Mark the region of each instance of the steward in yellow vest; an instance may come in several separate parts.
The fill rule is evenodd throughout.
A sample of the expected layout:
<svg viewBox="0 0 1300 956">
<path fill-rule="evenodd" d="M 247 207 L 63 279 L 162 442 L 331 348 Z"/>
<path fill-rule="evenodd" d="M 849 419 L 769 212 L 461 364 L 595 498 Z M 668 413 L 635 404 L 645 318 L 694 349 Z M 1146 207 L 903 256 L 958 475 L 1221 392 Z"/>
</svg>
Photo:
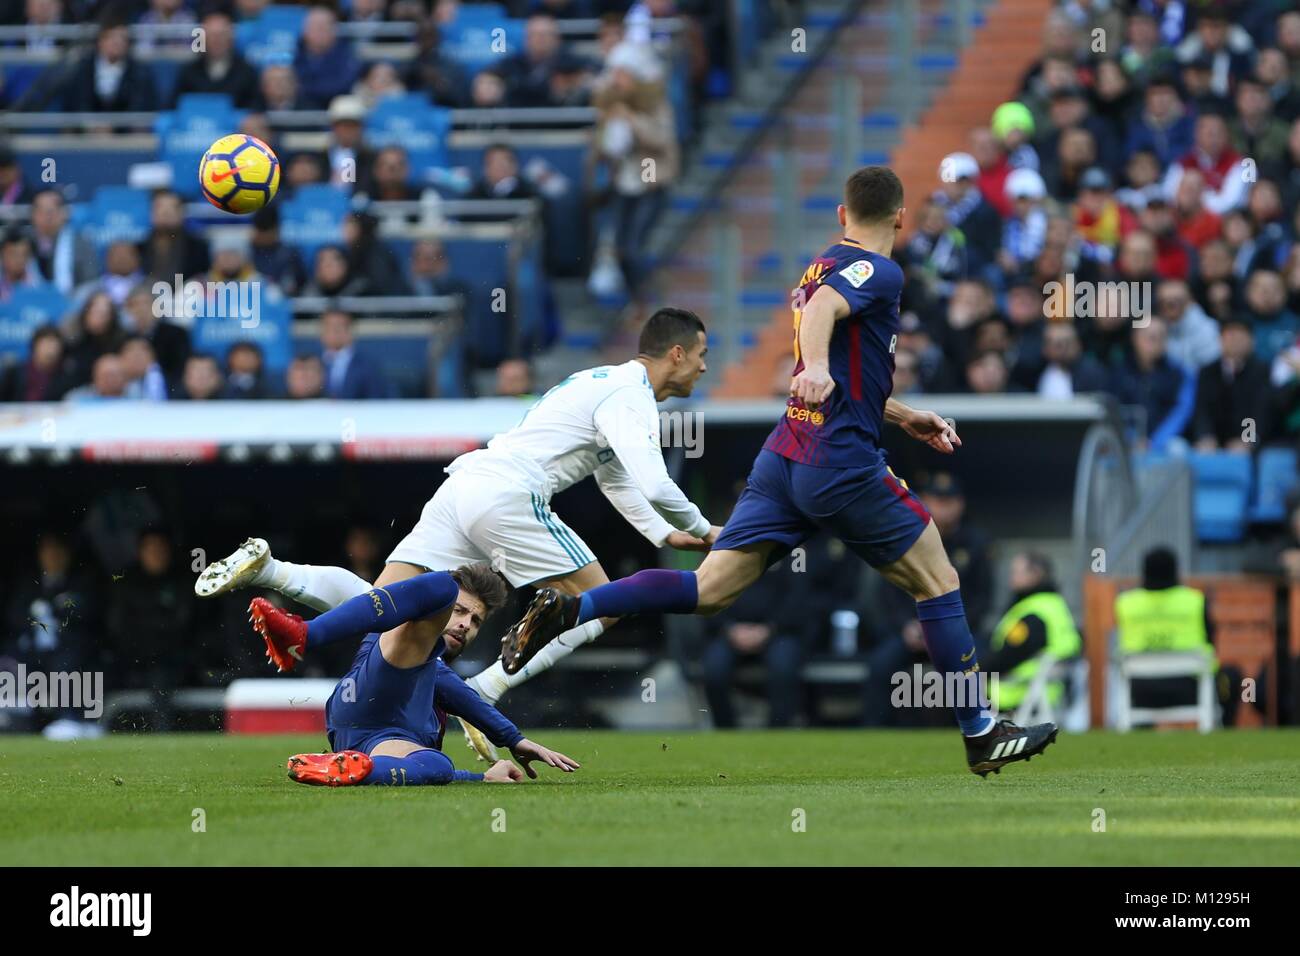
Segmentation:
<svg viewBox="0 0 1300 956">
<path fill-rule="evenodd" d="M 1024 552 L 1013 557 L 1009 573 L 1014 600 L 994 629 L 990 643 L 992 654 L 983 665 L 990 673 L 998 673 L 997 694 L 993 704 L 1000 711 L 1014 710 L 1020 705 L 1046 654 L 1057 659 L 1074 658 L 1082 652 L 1082 642 L 1071 613 L 1063 597 L 1056 590 L 1050 560 L 1038 552 Z M 1059 704 L 1064 691 L 1061 681 L 1053 681 L 1048 684 L 1047 693 L 1053 705 Z"/>
</svg>

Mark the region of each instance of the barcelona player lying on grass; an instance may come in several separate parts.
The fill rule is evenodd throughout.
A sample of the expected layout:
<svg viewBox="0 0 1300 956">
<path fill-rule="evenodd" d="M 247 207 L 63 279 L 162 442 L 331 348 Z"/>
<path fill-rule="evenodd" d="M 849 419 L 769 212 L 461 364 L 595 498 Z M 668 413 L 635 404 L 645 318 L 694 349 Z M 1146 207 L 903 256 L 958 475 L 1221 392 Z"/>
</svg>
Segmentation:
<svg viewBox="0 0 1300 956">
<path fill-rule="evenodd" d="M 516 782 L 524 775 L 510 760 L 500 760 L 483 774 L 456 769 L 441 749 L 447 714 L 462 717 L 483 730 L 495 746 L 508 747 L 530 777 L 537 777 L 530 764 L 536 759 L 567 773 L 579 768 L 578 762 L 526 739 L 509 719 L 479 697 L 447 664 L 475 638 L 485 617 L 505 601 L 505 582 L 485 563 L 466 565 L 450 572 L 429 572 L 370 590 L 307 622 L 259 597 L 250 604 L 250 621 L 266 642 L 267 656 L 281 672 L 292 670 L 309 650 L 340 640 L 365 636 L 349 671 L 332 693 L 325 708 L 331 753 L 295 755 L 288 762 L 289 776 L 300 783 L 333 786 L 356 785 L 438 785 L 461 781 Z"/>
</svg>

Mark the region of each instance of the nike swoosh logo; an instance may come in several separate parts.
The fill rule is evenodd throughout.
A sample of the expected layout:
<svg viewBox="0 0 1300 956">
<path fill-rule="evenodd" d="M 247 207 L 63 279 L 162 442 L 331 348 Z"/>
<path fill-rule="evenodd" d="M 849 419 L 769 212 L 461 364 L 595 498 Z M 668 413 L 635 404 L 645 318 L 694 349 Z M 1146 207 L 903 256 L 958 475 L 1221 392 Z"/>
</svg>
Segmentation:
<svg viewBox="0 0 1300 956">
<path fill-rule="evenodd" d="M 975 648 L 973 648 L 968 654 L 964 655 L 960 658 L 961 662 L 965 662 L 970 660 L 974 656 L 975 652 Z"/>
<path fill-rule="evenodd" d="M 295 645 L 291 645 L 287 650 L 289 655 L 299 662 L 303 660 L 300 648 Z"/>
<path fill-rule="evenodd" d="M 214 173 L 212 177 L 214 182 L 221 182 L 238 172 L 240 168 L 237 166 L 220 173 Z"/>
</svg>

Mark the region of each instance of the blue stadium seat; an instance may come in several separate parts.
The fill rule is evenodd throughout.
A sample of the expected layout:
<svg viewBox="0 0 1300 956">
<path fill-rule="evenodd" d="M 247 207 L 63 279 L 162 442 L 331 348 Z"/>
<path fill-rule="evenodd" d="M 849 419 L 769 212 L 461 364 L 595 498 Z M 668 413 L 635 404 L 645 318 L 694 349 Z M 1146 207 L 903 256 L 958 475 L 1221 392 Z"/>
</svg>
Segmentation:
<svg viewBox="0 0 1300 956">
<path fill-rule="evenodd" d="M 1256 487 L 1250 510 L 1250 520 L 1256 522 L 1281 522 L 1285 520 L 1287 498 L 1300 484 L 1300 470 L 1297 465 L 1297 451 L 1293 448 L 1265 448 L 1259 452 L 1256 462 Z"/>
<path fill-rule="evenodd" d="M 262 348 L 266 369 L 276 373 L 283 372 L 293 355 L 291 335 L 292 317 L 288 302 L 278 288 L 268 283 L 263 283 L 257 287 L 257 298 L 251 303 L 228 298 L 224 302 L 214 295 L 195 319 L 192 334 L 193 347 L 196 351 L 212 355 L 222 362 L 231 345 L 237 342 L 252 341 Z M 250 285 L 238 282 L 236 295 L 246 295 Z M 240 307 L 251 304 L 257 312 L 245 311 Z"/>
<path fill-rule="evenodd" d="M 184 96 L 175 111 L 159 114 L 155 122 L 155 131 L 159 138 L 161 159 L 171 167 L 173 188 L 187 198 L 197 198 L 201 193 L 198 170 L 203 155 L 215 140 L 238 130 L 242 114 L 234 109 L 228 96 L 221 94 L 193 94 Z"/>
<path fill-rule="evenodd" d="M 84 234 L 93 241 L 101 251 L 111 243 L 122 240 L 133 242 L 143 241 L 149 230 L 150 198 L 146 192 L 123 186 L 101 186 L 97 191 L 85 214 Z"/>
<path fill-rule="evenodd" d="M 1250 456 L 1242 454 L 1218 453 L 1193 453 L 1188 459 L 1193 471 L 1194 483 L 1194 519 L 1198 539 L 1208 542 L 1235 542 L 1241 540 L 1244 535 L 1253 468 Z"/>
<path fill-rule="evenodd" d="M 376 149 L 391 145 L 402 147 L 407 152 L 412 185 L 424 185 L 424 171 L 432 167 L 446 167 L 448 163 L 447 143 L 451 123 L 449 110 L 433 106 L 422 96 L 408 95 L 380 101 L 367 116 L 364 135 L 367 143 Z"/>
<path fill-rule="evenodd" d="M 523 50 L 524 21 L 509 18 L 503 8 L 495 4 L 460 5 L 456 20 L 442 28 L 442 40 L 440 52 L 463 66 L 472 75 Z"/>
<path fill-rule="evenodd" d="M 267 6 L 256 19 L 244 21 L 235 26 L 236 46 L 249 62 L 259 69 L 271 63 L 292 63 L 307 12 L 306 6 Z"/>
<path fill-rule="evenodd" d="M 281 203 L 281 234 L 283 242 L 298 248 L 310 273 L 316 251 L 322 246 L 342 242 L 342 223 L 349 209 L 350 199 L 338 189 L 324 184 L 310 184 L 302 187 L 291 197 Z"/>
<path fill-rule="evenodd" d="M 68 310 L 70 303 L 54 286 L 16 289 L 9 301 L 0 305 L 0 356 L 11 356 L 18 361 L 23 361 L 27 358 L 31 336 L 38 327 L 58 322 Z"/>
</svg>

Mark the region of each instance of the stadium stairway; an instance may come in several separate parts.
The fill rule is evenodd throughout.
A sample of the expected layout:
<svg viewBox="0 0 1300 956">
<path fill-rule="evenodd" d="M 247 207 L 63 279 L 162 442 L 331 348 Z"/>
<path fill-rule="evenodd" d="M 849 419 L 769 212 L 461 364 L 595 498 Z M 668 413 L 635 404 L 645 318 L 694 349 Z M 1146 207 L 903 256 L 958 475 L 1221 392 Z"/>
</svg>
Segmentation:
<svg viewBox="0 0 1300 956">
<path fill-rule="evenodd" d="M 705 192 L 760 118 L 765 91 L 752 82 L 742 82 L 741 95 L 712 114 L 701 147 L 676 190 L 670 212 L 659 223 L 650 241 L 661 263 L 656 276 L 659 300 L 695 309 L 707 317 L 717 311 L 715 216 L 703 216 L 675 249 L 664 248 L 699 207 L 726 213 L 740 228 L 742 274 L 739 337 L 727 354 L 744 358 L 730 363 L 710 391 L 711 397 L 748 398 L 768 396 L 784 373 L 790 356 L 789 290 L 798 278 L 782 270 L 775 200 L 785 138 L 793 135 L 799 214 L 797 237 L 800 263 L 806 262 L 837 235 L 832 214 L 839 199 L 844 163 L 834 152 L 846 140 L 837 134 L 837 83 L 845 76 L 858 79 L 861 128 L 851 140 L 860 151 L 852 165 L 887 162 L 900 174 L 911 208 L 935 188 L 940 160 L 947 152 L 968 147 L 969 130 L 1016 90 L 1021 75 L 1041 52 L 1041 31 L 1052 0 L 974 0 L 968 43 L 963 49 L 950 1 L 923 0 L 907 6 L 916 13 L 912 82 L 904 85 L 896 68 L 897 4 L 870 3 L 836 35 L 834 49 L 803 83 L 774 126 L 732 173 L 722 196 Z M 794 65 L 787 30 L 774 36 L 750 76 Z M 815 29 L 828 30 L 841 5 L 815 2 L 809 6 L 808 50 L 816 49 Z"/>
</svg>

